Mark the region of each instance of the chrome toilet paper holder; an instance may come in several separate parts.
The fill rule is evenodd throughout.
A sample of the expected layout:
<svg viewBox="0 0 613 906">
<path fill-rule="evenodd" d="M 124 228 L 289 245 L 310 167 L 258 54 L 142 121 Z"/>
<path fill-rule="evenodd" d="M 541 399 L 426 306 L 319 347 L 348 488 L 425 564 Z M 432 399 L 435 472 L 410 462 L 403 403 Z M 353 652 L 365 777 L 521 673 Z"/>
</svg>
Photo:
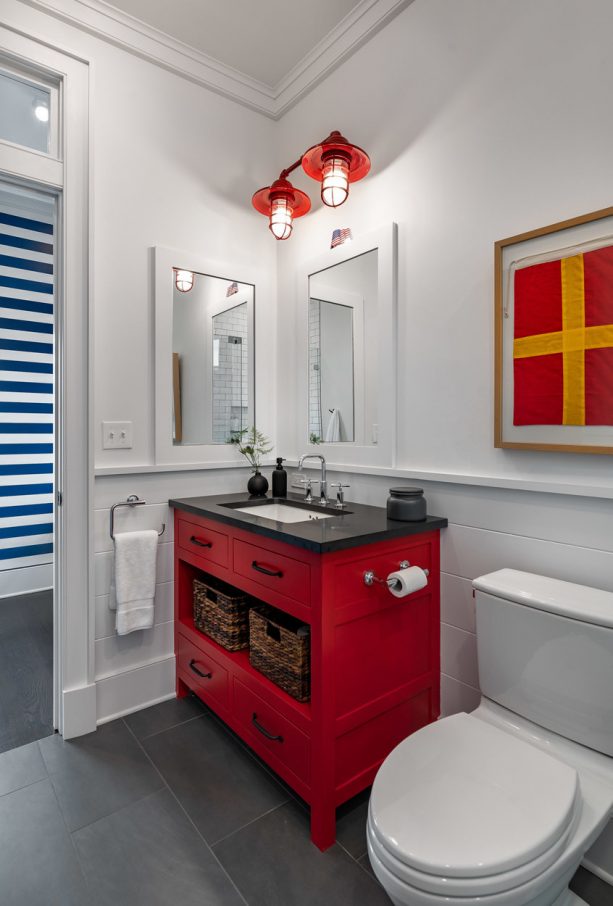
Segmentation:
<svg viewBox="0 0 613 906">
<path fill-rule="evenodd" d="M 376 583 L 385 585 L 389 588 L 393 588 L 398 584 L 398 580 L 391 578 L 383 579 L 376 576 L 374 570 L 367 570 L 362 577 L 365 585 L 370 587 Z M 409 568 L 411 564 L 408 560 L 402 560 L 399 564 L 399 569 L 405 569 Z M 429 572 L 428 568 L 423 570 L 426 576 L 429 576 Z"/>
</svg>

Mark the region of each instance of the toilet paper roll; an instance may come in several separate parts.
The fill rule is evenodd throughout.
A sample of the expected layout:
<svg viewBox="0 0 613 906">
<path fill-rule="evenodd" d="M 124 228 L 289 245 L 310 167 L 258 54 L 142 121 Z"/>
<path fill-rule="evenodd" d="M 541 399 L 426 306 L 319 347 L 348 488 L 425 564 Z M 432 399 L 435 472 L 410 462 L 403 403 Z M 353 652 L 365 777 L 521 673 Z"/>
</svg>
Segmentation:
<svg viewBox="0 0 613 906">
<path fill-rule="evenodd" d="M 395 596 L 400 598 L 404 597 L 421 589 L 427 585 L 428 578 L 424 570 L 416 566 L 412 566 L 407 568 L 390 573 L 387 578 L 388 583 L 394 583 L 389 585 L 390 592 Z"/>
</svg>

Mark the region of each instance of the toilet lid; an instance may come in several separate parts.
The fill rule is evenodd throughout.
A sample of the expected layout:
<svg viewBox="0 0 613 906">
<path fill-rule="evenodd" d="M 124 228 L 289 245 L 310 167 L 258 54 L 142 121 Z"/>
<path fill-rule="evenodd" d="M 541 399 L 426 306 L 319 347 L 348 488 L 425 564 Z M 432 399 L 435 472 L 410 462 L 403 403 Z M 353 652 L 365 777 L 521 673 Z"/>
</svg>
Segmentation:
<svg viewBox="0 0 613 906">
<path fill-rule="evenodd" d="M 418 871 L 455 878 L 482 877 L 514 869 L 536 859 L 559 840 L 571 823 L 579 796 L 578 776 L 575 769 L 527 742 L 468 714 L 458 714 L 427 726 L 403 741 L 387 758 L 375 779 L 370 802 L 370 821 L 377 839 L 395 858 Z"/>
</svg>

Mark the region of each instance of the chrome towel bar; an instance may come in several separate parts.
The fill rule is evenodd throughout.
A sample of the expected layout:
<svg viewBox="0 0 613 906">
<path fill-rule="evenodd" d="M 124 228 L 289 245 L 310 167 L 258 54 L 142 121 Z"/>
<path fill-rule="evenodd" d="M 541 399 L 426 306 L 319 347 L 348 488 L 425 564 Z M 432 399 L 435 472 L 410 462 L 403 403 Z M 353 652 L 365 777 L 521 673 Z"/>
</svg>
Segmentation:
<svg viewBox="0 0 613 906">
<path fill-rule="evenodd" d="M 136 495 L 132 494 L 126 500 L 113 505 L 110 510 L 110 536 L 113 541 L 115 537 L 114 532 L 114 516 L 116 508 L 126 506 L 133 507 L 147 504 L 146 501 L 141 499 Z M 163 524 L 160 532 L 158 532 L 158 536 L 162 536 L 165 531 L 165 524 Z"/>
</svg>

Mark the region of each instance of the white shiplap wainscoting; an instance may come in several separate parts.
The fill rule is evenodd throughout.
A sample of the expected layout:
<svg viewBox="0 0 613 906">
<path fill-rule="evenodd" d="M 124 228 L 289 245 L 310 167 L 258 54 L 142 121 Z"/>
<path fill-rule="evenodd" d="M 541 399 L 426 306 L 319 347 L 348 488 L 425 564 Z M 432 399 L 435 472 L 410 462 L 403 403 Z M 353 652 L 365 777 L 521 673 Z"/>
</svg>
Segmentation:
<svg viewBox="0 0 613 906">
<path fill-rule="evenodd" d="M 213 470 L 104 476 L 97 477 L 95 483 L 94 545 L 95 555 L 95 673 L 97 696 L 97 721 L 102 723 L 174 696 L 175 687 L 174 628 L 173 601 L 174 513 L 168 506 L 168 499 L 239 491 L 245 488 L 249 473 L 244 469 Z M 110 506 L 125 499 L 134 493 L 148 502 L 134 509 L 122 508 L 116 511 L 116 532 L 155 528 L 159 531 L 165 522 L 166 529 L 158 545 L 154 628 L 136 632 L 122 637 L 117 636 L 114 626 L 115 614 L 109 610 L 108 601 L 113 563 L 113 546 L 109 531 Z"/>
<path fill-rule="evenodd" d="M 346 500 L 376 505 L 385 506 L 389 487 L 406 484 L 423 486 L 430 514 L 448 517 L 449 527 L 441 531 L 441 690 L 443 715 L 472 710 L 478 705 L 480 696 L 477 663 L 474 601 L 472 595 L 472 579 L 505 566 L 613 591 L 613 502 L 609 499 L 595 498 L 471 485 L 433 482 L 343 472 L 335 470 L 333 479 L 349 483 Z M 613 820 L 585 861 L 586 866 L 613 885 Z"/>
<path fill-rule="evenodd" d="M 335 472 L 333 480 L 341 479 L 352 486 L 346 491 L 347 499 L 384 507 L 390 486 L 405 484 L 423 486 L 430 514 L 447 517 L 450 526 L 441 532 L 441 618 L 443 693 L 443 714 L 475 708 L 479 698 L 472 579 L 505 566 L 613 591 L 613 501 L 605 499 L 437 482 L 341 472 L 332 466 Z"/>
</svg>

